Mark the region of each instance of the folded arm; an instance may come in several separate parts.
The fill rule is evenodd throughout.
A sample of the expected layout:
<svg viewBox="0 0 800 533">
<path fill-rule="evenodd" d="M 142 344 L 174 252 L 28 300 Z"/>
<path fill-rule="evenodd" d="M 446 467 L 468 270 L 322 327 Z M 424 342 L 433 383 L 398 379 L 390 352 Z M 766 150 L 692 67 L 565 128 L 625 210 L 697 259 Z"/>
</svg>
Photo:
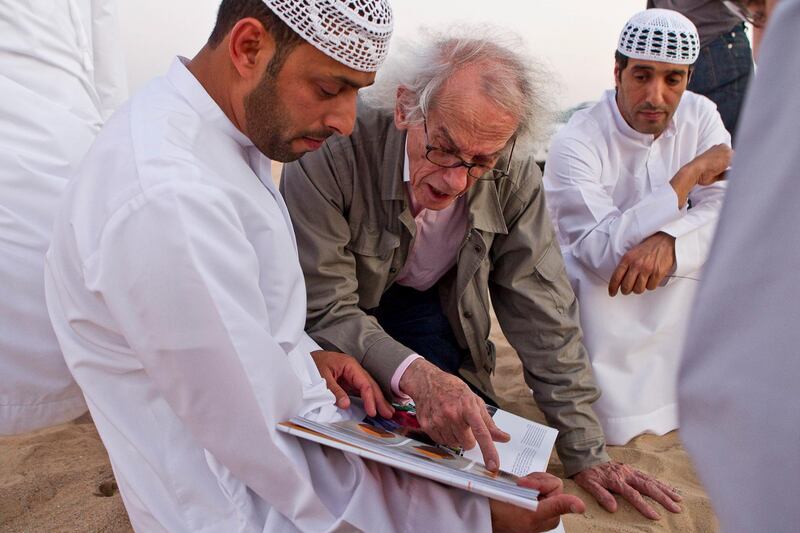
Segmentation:
<svg viewBox="0 0 800 533">
<path fill-rule="evenodd" d="M 547 164 L 545 180 L 548 199 L 553 216 L 575 257 L 587 268 L 604 280 L 608 281 L 625 253 L 668 224 L 680 218 L 679 199 L 674 188 L 668 183 L 658 187 L 625 211 L 620 210 L 615 204 L 610 194 L 599 180 L 602 170 L 602 166 L 599 155 L 581 141 L 570 138 L 561 138 L 554 141 Z"/>
</svg>

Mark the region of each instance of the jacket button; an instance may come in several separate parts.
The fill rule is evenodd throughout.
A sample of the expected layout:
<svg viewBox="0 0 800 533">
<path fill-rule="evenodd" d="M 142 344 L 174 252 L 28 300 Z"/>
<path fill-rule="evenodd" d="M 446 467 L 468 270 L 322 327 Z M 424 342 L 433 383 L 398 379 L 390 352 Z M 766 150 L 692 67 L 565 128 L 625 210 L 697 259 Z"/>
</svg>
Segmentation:
<svg viewBox="0 0 800 533">
<path fill-rule="evenodd" d="M 481 247 L 477 245 L 476 244 L 474 248 L 476 252 L 481 253 Z"/>
<path fill-rule="evenodd" d="M 470 311 L 465 311 L 463 314 L 464 318 L 469 319 L 470 319 L 474 316 L 473 315 Z"/>
<path fill-rule="evenodd" d="M 393 274 L 397 272 L 397 268 L 393 267 L 392 266 L 389 270 L 389 272 Z"/>
</svg>

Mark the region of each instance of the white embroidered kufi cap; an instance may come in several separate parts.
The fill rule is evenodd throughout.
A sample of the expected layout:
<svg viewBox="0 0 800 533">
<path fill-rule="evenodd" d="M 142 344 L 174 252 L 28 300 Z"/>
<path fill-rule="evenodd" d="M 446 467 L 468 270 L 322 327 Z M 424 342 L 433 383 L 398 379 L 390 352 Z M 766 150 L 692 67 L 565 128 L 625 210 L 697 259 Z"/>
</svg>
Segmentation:
<svg viewBox="0 0 800 533">
<path fill-rule="evenodd" d="M 356 70 L 367 72 L 373 72 L 377 70 L 386 57 L 393 28 L 393 15 L 388 0 L 264 0 L 265 4 L 284 22 L 293 30 L 316 48 L 337 61 Z"/>
<path fill-rule="evenodd" d="M 622 54 L 630 58 L 686 65 L 694 64 L 699 54 L 699 37 L 696 27 L 687 17 L 675 11 L 666 9 L 647 9 L 636 14 L 627 23 L 621 32 L 617 49 Z"/>
</svg>

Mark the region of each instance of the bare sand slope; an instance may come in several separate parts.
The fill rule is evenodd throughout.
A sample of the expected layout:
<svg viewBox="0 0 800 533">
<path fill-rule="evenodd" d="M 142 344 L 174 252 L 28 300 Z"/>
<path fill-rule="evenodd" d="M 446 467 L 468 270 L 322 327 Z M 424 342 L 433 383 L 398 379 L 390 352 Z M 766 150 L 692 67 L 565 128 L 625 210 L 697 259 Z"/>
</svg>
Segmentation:
<svg viewBox="0 0 800 533">
<path fill-rule="evenodd" d="M 119 532 L 132 531 L 113 477 L 107 454 L 91 420 L 86 416 L 74 422 L 19 436 L 0 438 L 0 532 L 76 531 Z"/>
<path fill-rule="evenodd" d="M 106 452 L 91 421 L 86 417 L 75 422 L 20 436 L 0 438 L 0 532 L 81 531 L 124 532 L 131 530 L 120 496 L 113 482 L 113 476 Z M 589 508 L 584 516 L 571 516 L 565 519 L 566 528 L 571 533 L 594 532 L 632 532 L 666 531 L 707 533 L 718 530 L 709 502 L 679 441 L 674 432 L 662 437 L 644 436 L 623 447 L 613 447 L 609 450 L 613 458 L 636 466 L 678 487 L 684 497 L 684 512 L 676 516 L 660 509 L 663 519 L 656 523 L 642 517 L 628 504 L 621 500 L 618 512 L 610 515 L 594 503 L 593 499 L 569 480 L 565 482 L 566 490 L 583 498 Z M 521 376 L 521 366 L 513 350 L 495 327 L 496 333 L 494 339 L 498 347 L 498 367 L 495 379 L 497 390 L 502 392 L 502 407 L 532 419 L 542 421 L 543 417 L 534 404 Z M 548 469 L 557 476 L 563 472 L 555 454 Z"/>
</svg>

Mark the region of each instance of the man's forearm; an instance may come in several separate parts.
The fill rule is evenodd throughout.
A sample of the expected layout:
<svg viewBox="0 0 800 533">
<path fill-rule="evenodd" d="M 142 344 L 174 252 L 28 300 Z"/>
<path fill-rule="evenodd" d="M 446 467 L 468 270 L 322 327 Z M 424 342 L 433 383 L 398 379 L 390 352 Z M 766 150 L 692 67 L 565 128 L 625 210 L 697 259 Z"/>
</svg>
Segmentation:
<svg viewBox="0 0 800 533">
<path fill-rule="evenodd" d="M 678 207 L 682 209 L 687 203 L 689 194 L 696 185 L 709 185 L 724 178 L 724 173 L 731 163 L 732 151 L 727 144 L 723 143 L 713 146 L 683 166 L 670 181 L 670 185 L 674 188 L 678 198 Z"/>
<path fill-rule="evenodd" d="M 338 351 L 353 356 L 378 383 L 387 396 L 393 395 L 392 386 L 392 380 L 397 369 L 409 356 L 414 354 L 413 350 L 396 341 L 374 322 L 374 318 L 365 315 L 361 317 L 356 317 L 323 326 L 319 322 L 309 330 L 309 334 L 323 349 Z"/>
<path fill-rule="evenodd" d="M 608 462 L 610 458 L 606 451 L 605 442 L 605 438 L 600 429 L 600 435 L 593 438 L 588 438 L 584 440 L 572 440 L 559 438 L 556 444 L 556 449 L 560 459 L 564 468 L 564 477 L 568 478 L 590 467 Z"/>
<path fill-rule="evenodd" d="M 689 193 L 697 184 L 700 170 L 690 162 L 679 170 L 670 181 L 670 184 L 676 192 L 678 199 L 678 208 L 681 209 L 687 204 Z"/>
</svg>

